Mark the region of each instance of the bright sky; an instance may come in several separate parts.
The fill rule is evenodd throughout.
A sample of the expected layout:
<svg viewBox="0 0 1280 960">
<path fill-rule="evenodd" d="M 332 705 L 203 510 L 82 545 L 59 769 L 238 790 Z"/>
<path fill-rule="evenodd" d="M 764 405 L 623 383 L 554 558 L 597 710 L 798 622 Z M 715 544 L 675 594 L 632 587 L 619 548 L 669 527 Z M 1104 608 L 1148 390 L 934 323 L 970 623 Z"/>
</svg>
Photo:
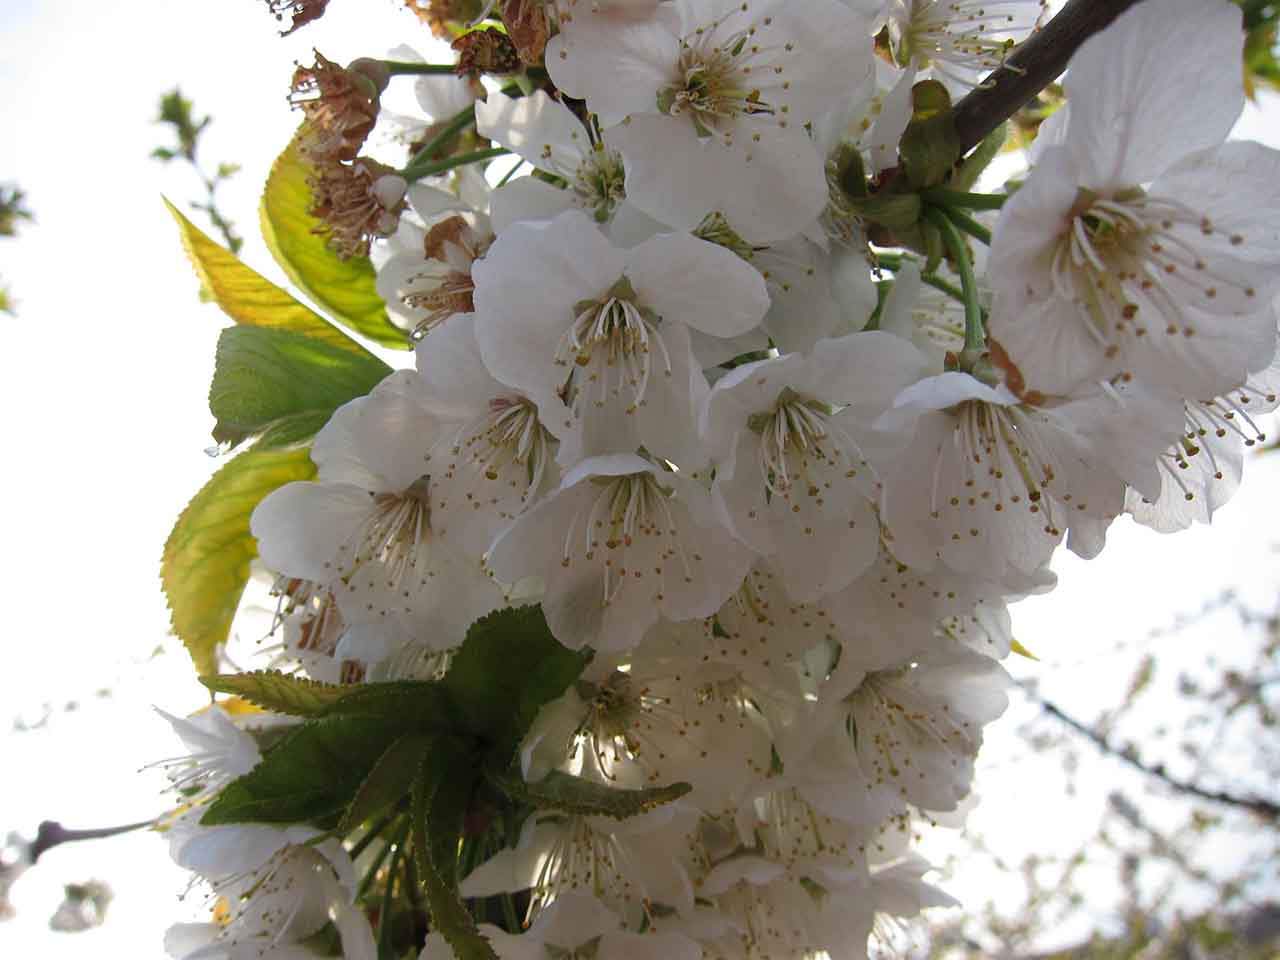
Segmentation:
<svg viewBox="0 0 1280 960">
<path fill-rule="evenodd" d="M 140 820 L 161 810 L 158 775 L 137 776 L 138 767 L 178 751 L 151 705 L 186 713 L 204 700 L 184 655 L 170 637 L 157 577 L 159 554 L 173 519 L 218 464 L 203 452 L 210 442 L 206 394 L 222 315 L 195 299 L 197 286 L 160 199 L 162 191 L 182 207 L 202 197 L 199 185 L 179 167 L 162 167 L 147 156 L 169 133 L 152 124 L 160 95 L 176 85 L 215 121 L 202 146 L 207 163 L 238 162 L 245 167 L 221 201 L 248 241 L 242 255 L 252 266 L 280 281 L 256 231 L 256 198 L 270 163 L 297 123 L 283 99 L 294 59 L 309 60 L 313 45 L 338 62 L 381 52 L 398 42 L 424 43 L 425 32 L 391 0 L 336 0 L 328 18 L 283 41 L 259 0 L 197 4 L 158 0 L 5 0 L 0 13 L 0 107 L 0 181 L 21 184 L 38 219 L 15 240 L 0 240 L 0 275 L 20 302 L 16 320 L 0 316 L 0 419 L 8 451 L 1 486 L 6 548 L 0 558 L 10 617 L 0 689 L 0 840 L 9 828 L 29 833 L 46 817 L 76 828 Z M 1118 639 L 1141 634 L 1229 585 L 1247 581 L 1261 606 L 1274 594 L 1273 505 L 1280 460 L 1255 465 L 1240 496 L 1209 529 L 1166 539 L 1121 522 L 1102 558 L 1088 565 L 1063 557 L 1059 591 L 1017 608 L 1018 636 L 1046 661 L 1011 663 L 1016 675 L 1044 675 L 1045 691 L 1087 716 L 1120 693 L 1127 670 L 1053 667 L 1055 661 L 1083 663 Z M 147 835 L 59 848 L 15 887 L 16 919 L 0 924 L 0 956 L 162 958 L 162 930 L 200 904 L 176 901 L 187 879 L 167 861 L 163 840 Z M 980 822 L 1026 824 L 1025 844 L 1046 843 L 1045 817 L 1060 821 L 1064 808 L 1050 768 L 1033 776 L 1019 775 L 987 782 Z M 117 891 L 105 928 L 78 935 L 48 933 L 47 922 L 66 883 L 105 878 Z M 991 756 L 1029 755 L 1008 721 L 989 737 Z M 1280 141 L 1276 123 L 1255 112 L 1246 118 L 1246 135 Z M 956 876 L 950 887 L 958 897 L 981 895 L 974 878 Z M 1066 810 L 1067 819 L 1093 823 L 1097 810 Z M 10 733 L 12 723 L 37 724 L 53 708 L 39 730 Z"/>
</svg>

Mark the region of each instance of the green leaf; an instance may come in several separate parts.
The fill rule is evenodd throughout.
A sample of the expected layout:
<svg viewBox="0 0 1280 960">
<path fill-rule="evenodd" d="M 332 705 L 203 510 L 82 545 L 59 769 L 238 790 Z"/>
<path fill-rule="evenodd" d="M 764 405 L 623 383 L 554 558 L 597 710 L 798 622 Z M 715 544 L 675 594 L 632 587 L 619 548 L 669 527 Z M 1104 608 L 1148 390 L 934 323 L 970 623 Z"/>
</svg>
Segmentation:
<svg viewBox="0 0 1280 960">
<path fill-rule="evenodd" d="M 340 716 L 306 722 L 269 748 L 256 768 L 225 786 L 200 819 L 204 826 L 245 822 L 327 824 L 348 809 L 367 778 L 369 772 L 401 730 L 393 719 L 365 716 Z"/>
<path fill-rule="evenodd" d="M 205 289 L 224 312 L 239 324 L 291 331 L 360 355 L 371 356 L 364 347 L 286 292 L 244 264 L 233 254 L 209 238 L 166 199 L 165 204 L 178 223 L 182 243 Z"/>
<path fill-rule="evenodd" d="M 489 761 L 497 769 L 505 769 L 540 708 L 561 695 L 580 674 L 590 659 L 589 653 L 566 650 L 553 636 L 538 605 L 496 611 L 473 623 L 441 684 L 451 695 L 469 730 L 486 739 L 492 748 Z"/>
<path fill-rule="evenodd" d="M 349 805 L 338 828 L 341 833 L 346 833 L 410 794 L 422 762 L 437 739 L 436 735 L 411 733 L 400 737 L 387 748 L 372 768 Z"/>
<path fill-rule="evenodd" d="M 384 362 L 368 353 L 357 354 L 288 330 L 238 326 L 225 329 L 219 339 L 209 399 L 211 411 L 217 419 L 214 439 L 234 445 L 256 434 L 264 434 L 259 447 L 285 445 L 307 439 L 327 421 L 337 407 L 370 391 L 392 371 Z"/>
<path fill-rule="evenodd" d="M 617 788 L 587 780 L 554 770 L 539 782 L 527 783 L 519 775 L 488 773 L 489 779 L 511 799 L 541 809 L 553 809 L 573 814 L 605 816 L 617 819 L 624 819 L 642 814 L 688 794 L 692 788 L 690 784 L 681 782 L 657 788 L 633 789 Z"/>
<path fill-rule="evenodd" d="M 415 861 L 426 894 L 433 929 L 441 933 L 452 949 L 457 960 L 497 960 L 497 956 L 489 942 L 480 932 L 460 896 L 457 877 L 457 856 L 467 808 L 474 785 L 464 757 L 452 750 L 444 748 L 423 762 L 414 791 L 413 842 Z"/>
<path fill-rule="evenodd" d="M 161 579 L 171 612 L 173 632 L 183 641 L 199 673 L 211 673 L 216 669 L 215 648 L 226 639 L 249 572 L 250 561 L 257 555 L 257 545 L 249 530 L 250 513 L 267 494 L 290 481 L 311 479 L 316 473 L 307 450 L 254 450 L 238 455 L 218 471 L 196 495 L 178 519 L 163 549 Z"/>
<path fill-rule="evenodd" d="M 354 685 L 349 688 L 351 692 L 337 701 L 325 710 L 325 716 L 370 716 L 395 720 L 402 731 L 430 733 L 464 733 L 454 711 L 452 701 L 439 683 L 423 681 L 396 681 Z"/>
<path fill-rule="evenodd" d="M 296 137 L 276 160 L 267 181 L 260 209 L 261 228 L 265 241 L 282 268 L 294 283 L 342 324 L 381 345 L 401 349 L 413 348 L 408 333 L 391 323 L 375 284 L 375 270 L 368 258 L 340 259 L 327 245 L 320 221 L 310 215 L 311 195 L 308 179 L 310 168 L 298 150 Z"/>
<path fill-rule="evenodd" d="M 328 684 L 297 676 L 287 675 L 278 671 L 256 671 L 238 674 L 201 676 L 199 681 L 212 692 L 236 695 L 259 707 L 278 713 L 301 717 L 319 717 L 324 715 L 327 709 L 352 692 L 353 686 Z"/>
</svg>

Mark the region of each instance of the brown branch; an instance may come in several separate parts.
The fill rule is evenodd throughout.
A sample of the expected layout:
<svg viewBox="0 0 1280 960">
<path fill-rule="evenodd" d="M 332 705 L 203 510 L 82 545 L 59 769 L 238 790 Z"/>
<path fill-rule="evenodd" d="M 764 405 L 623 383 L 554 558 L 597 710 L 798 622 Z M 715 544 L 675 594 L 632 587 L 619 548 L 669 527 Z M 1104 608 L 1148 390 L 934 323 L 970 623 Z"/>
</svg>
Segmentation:
<svg viewBox="0 0 1280 960">
<path fill-rule="evenodd" d="M 953 116 L 963 155 L 979 143 L 998 126 L 1031 100 L 1064 71 L 1072 55 L 1089 37 L 1103 29 L 1138 0 L 1070 0 L 1059 13 L 1044 27 L 1021 44 L 1008 56 L 1003 65 L 988 75 L 981 86 L 972 91 L 954 106 Z"/>
<path fill-rule="evenodd" d="M 1238 796 L 1224 792 L 1210 790 L 1193 783 L 1173 777 L 1162 763 L 1147 766 L 1131 751 L 1116 747 L 1099 731 L 1066 713 L 1056 705 L 1023 686 L 1023 692 L 1047 714 L 1090 741 L 1103 753 L 1117 758 L 1136 770 L 1163 783 L 1176 791 L 1208 801 L 1245 810 L 1262 817 L 1280 821 L 1280 804 L 1262 798 Z"/>
</svg>

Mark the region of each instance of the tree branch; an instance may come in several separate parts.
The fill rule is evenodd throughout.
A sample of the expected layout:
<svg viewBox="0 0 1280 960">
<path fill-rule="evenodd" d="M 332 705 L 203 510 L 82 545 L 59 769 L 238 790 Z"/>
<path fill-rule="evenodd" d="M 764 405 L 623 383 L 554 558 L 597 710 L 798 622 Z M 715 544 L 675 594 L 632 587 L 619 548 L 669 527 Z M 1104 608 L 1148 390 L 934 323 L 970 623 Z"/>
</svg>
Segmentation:
<svg viewBox="0 0 1280 960">
<path fill-rule="evenodd" d="M 1280 820 L 1280 804 L 1261 798 L 1238 796 L 1224 792 L 1209 790 L 1191 782 L 1178 779 L 1169 774 L 1163 764 L 1146 765 L 1132 752 L 1115 746 L 1099 731 L 1067 714 L 1058 706 L 1023 686 L 1023 693 L 1032 701 L 1040 706 L 1043 711 L 1091 742 L 1103 753 L 1118 758 L 1133 768 L 1150 777 L 1160 780 L 1167 786 L 1179 792 L 1212 802 L 1245 810 L 1267 819 Z"/>
<path fill-rule="evenodd" d="M 1064 71 L 1070 58 L 1086 39 L 1103 29 L 1138 0 L 1070 0 L 1059 13 L 1042 29 L 1031 36 L 1016 48 L 999 68 L 989 74 L 982 84 L 959 101 L 954 107 L 953 116 L 963 155 L 1033 98 Z"/>
</svg>

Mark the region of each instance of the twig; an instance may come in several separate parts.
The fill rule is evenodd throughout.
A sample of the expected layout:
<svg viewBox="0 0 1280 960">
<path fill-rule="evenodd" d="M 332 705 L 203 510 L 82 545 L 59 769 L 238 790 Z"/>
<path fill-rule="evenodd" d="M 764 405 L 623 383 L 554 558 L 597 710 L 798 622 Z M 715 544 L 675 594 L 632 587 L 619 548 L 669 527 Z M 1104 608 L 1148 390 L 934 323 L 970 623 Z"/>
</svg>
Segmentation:
<svg viewBox="0 0 1280 960">
<path fill-rule="evenodd" d="M 1056 705 L 1023 686 L 1023 693 L 1045 712 L 1090 741 L 1103 753 L 1118 758 L 1133 768 L 1162 782 L 1174 790 L 1212 802 L 1247 810 L 1259 816 L 1280 821 L 1280 804 L 1261 798 L 1239 796 L 1220 791 L 1213 791 L 1174 777 L 1168 772 L 1163 764 L 1147 765 L 1131 752 L 1115 746 L 1099 731 L 1066 713 Z"/>
<path fill-rule="evenodd" d="M 1089 37 L 1103 29 L 1138 0 L 1070 0 L 1044 28 L 1018 46 L 998 69 L 992 72 L 981 85 L 958 102 L 952 112 L 963 155 L 969 151 L 1061 74 L 1073 54 Z"/>
</svg>

